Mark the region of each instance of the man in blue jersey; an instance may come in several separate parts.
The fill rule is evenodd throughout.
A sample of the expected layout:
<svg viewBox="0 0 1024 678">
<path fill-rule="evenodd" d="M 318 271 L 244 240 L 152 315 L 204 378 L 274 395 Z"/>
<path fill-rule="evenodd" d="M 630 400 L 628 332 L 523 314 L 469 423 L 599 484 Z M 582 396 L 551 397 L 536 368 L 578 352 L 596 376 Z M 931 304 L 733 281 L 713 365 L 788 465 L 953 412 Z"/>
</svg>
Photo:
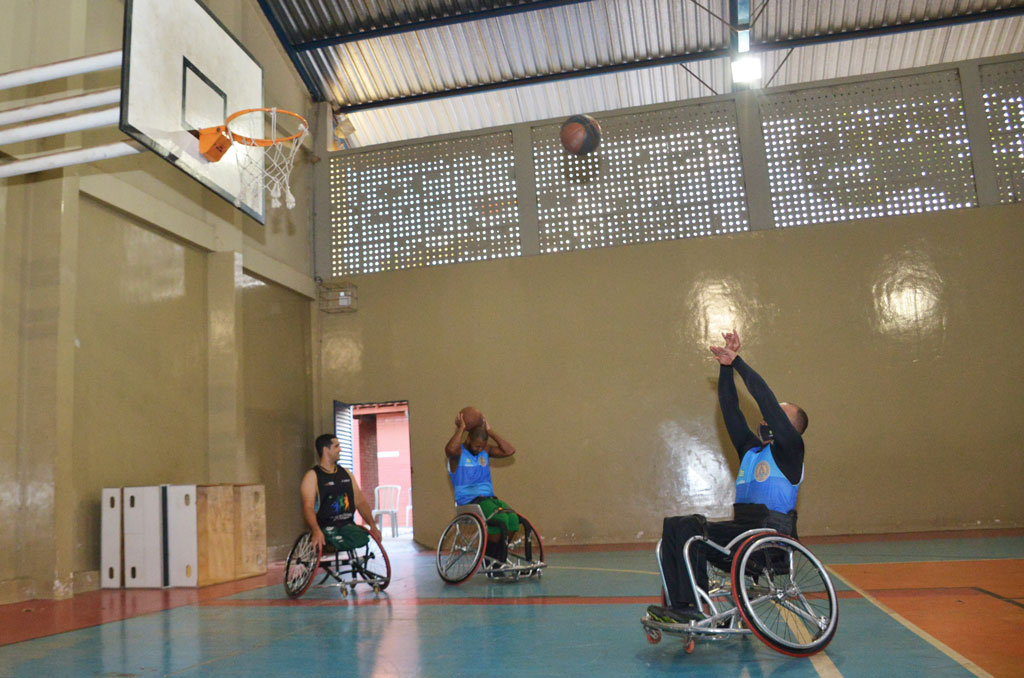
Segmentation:
<svg viewBox="0 0 1024 678">
<path fill-rule="evenodd" d="M 490 457 L 510 457 L 517 451 L 511 444 L 491 429 L 485 417 L 480 425 L 466 432 L 466 426 L 461 411 L 455 419 L 456 430 L 445 446 L 445 452 L 456 501 L 459 506 L 472 503 L 479 504 L 485 516 L 491 516 L 488 521 L 488 554 L 502 563 L 505 559 L 504 548 L 507 542 L 507 536 L 519 529 L 519 518 L 509 505 L 494 496 L 490 470 Z M 491 439 L 497 444 L 489 444 Z"/>
<path fill-rule="evenodd" d="M 703 515 L 666 517 L 663 525 L 661 559 L 669 607 L 649 606 L 648 611 L 655 619 L 670 623 L 687 623 L 704 618 L 694 595 L 686 569 L 683 546 L 690 537 L 700 534 L 723 546 L 740 534 L 750 529 L 768 527 L 788 535 L 796 535 L 796 499 L 803 476 L 804 446 L 802 435 L 808 424 L 807 414 L 796 405 L 778 402 L 764 380 L 738 356 L 741 341 L 734 331 L 723 334 L 726 346 L 713 346 L 709 348 L 720 365 L 718 396 L 726 428 L 742 462 L 736 481 L 736 499 L 733 521 L 708 523 Z M 738 372 L 758 406 L 763 418 L 756 434 L 750 430 L 740 409 L 733 373 Z M 699 542 L 690 547 L 690 560 L 698 587 L 707 590 L 706 548 Z"/>
</svg>

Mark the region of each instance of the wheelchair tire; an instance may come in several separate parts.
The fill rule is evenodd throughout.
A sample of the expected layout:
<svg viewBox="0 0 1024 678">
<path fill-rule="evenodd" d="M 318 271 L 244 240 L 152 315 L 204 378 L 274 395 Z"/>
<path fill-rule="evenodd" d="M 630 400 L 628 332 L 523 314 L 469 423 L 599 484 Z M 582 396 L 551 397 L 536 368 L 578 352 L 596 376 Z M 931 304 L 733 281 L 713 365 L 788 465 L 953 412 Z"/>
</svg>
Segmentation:
<svg viewBox="0 0 1024 678">
<path fill-rule="evenodd" d="M 385 590 L 390 583 L 391 575 L 391 568 L 389 559 L 382 545 L 373 535 L 369 534 L 370 539 L 366 546 L 355 550 L 353 554 L 354 567 L 370 586 L 377 592 Z"/>
<path fill-rule="evenodd" d="M 486 536 L 486 529 L 482 521 L 475 514 L 461 513 L 447 527 L 439 540 L 436 556 L 436 564 L 438 573 L 443 580 L 450 584 L 458 584 L 468 579 L 477 571 L 484 556 L 484 547 Z"/>
<path fill-rule="evenodd" d="M 304 594 L 312 582 L 320 563 L 322 547 L 312 544 L 311 532 L 305 532 L 297 538 L 287 557 L 283 584 L 287 595 L 291 598 L 298 598 Z"/>
<path fill-rule="evenodd" d="M 734 555 L 732 569 L 733 594 L 742 619 L 753 634 L 774 650 L 790 656 L 805 657 L 821 651 L 831 642 L 837 629 L 838 615 L 837 597 L 829 575 L 819 560 L 794 538 L 775 533 L 754 535 L 742 544 Z"/>
<path fill-rule="evenodd" d="M 544 561 L 543 545 L 538 534 L 530 522 L 522 514 L 518 514 L 520 527 L 514 534 L 510 535 L 507 556 L 508 562 L 512 565 L 518 567 L 525 567 L 535 563 L 540 563 Z M 531 571 L 528 576 L 540 573 L 540 569 Z"/>
</svg>

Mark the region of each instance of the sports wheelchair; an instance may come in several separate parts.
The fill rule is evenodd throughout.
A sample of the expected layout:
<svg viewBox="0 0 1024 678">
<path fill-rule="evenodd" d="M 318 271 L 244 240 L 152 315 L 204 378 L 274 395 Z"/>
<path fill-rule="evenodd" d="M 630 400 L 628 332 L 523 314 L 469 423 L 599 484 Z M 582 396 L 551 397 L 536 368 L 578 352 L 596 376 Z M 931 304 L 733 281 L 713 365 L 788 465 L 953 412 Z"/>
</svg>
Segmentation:
<svg viewBox="0 0 1024 678">
<path fill-rule="evenodd" d="M 769 529 L 755 529 L 742 533 L 723 547 L 702 536 L 693 536 L 683 545 L 688 578 L 705 618 L 688 623 L 663 623 L 646 613 L 641 621 L 650 643 L 657 644 L 664 634 L 682 637 L 687 654 L 693 652 L 697 636 L 715 640 L 751 633 L 777 652 L 798 657 L 810 656 L 824 649 L 833 638 L 837 628 L 838 614 L 837 596 L 829 575 L 819 560 L 796 539 Z M 697 586 L 690 558 L 690 551 L 698 541 L 706 544 L 709 584 L 707 592 Z M 656 552 L 666 605 L 670 605 L 661 562 L 661 544 L 659 540 Z"/>
<path fill-rule="evenodd" d="M 456 516 L 443 532 L 437 547 L 436 562 L 438 574 L 448 584 L 459 584 L 470 578 L 483 563 L 487 578 L 515 581 L 528 577 L 540 578 L 543 570 L 546 566 L 541 539 L 532 525 L 525 517 L 517 513 L 520 527 L 517 531 L 507 536 L 504 561 L 487 553 L 487 520 L 500 511 L 510 511 L 510 509 L 499 509 L 490 516 L 485 516 L 480 506 L 476 504 L 456 506 Z"/>
<path fill-rule="evenodd" d="M 371 533 L 365 546 L 345 551 L 337 551 L 329 545 L 321 547 L 312 543 L 311 532 L 307 531 L 298 537 L 290 551 L 286 563 L 283 586 L 289 598 L 299 598 L 307 591 L 320 568 L 325 572 L 316 588 L 338 587 L 342 596 L 354 591 L 357 584 L 363 583 L 369 585 L 376 595 L 388 587 L 391 576 L 391 567 L 387 554 L 378 540 Z M 324 584 L 328 579 L 333 579 L 334 583 Z"/>
</svg>

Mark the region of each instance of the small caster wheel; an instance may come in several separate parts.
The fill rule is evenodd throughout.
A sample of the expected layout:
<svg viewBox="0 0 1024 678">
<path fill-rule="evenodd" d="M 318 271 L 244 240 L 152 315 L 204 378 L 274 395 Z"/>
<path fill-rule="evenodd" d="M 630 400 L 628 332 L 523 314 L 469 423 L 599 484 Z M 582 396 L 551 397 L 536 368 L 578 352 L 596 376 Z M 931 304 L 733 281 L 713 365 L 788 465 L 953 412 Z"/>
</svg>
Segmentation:
<svg viewBox="0 0 1024 678">
<path fill-rule="evenodd" d="M 340 591 L 341 597 L 345 598 L 348 594 L 348 590 L 344 587 L 340 587 Z"/>
<path fill-rule="evenodd" d="M 662 635 L 660 630 L 653 628 L 647 628 L 645 629 L 648 642 L 653 645 L 658 643 L 662 640 Z"/>
<path fill-rule="evenodd" d="M 687 654 L 692 654 L 695 648 L 695 638 L 691 637 L 685 641 L 684 650 Z"/>
<path fill-rule="evenodd" d="M 375 595 L 379 594 L 381 589 L 379 585 L 373 585 L 372 589 Z"/>
</svg>

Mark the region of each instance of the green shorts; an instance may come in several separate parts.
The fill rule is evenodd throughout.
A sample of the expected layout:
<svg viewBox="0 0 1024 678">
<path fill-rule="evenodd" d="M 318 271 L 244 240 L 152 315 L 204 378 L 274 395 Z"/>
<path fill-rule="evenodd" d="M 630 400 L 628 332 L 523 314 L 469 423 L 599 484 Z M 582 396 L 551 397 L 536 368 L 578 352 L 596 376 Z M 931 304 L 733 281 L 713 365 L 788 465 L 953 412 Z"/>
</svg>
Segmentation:
<svg viewBox="0 0 1024 678">
<path fill-rule="evenodd" d="M 337 528 L 329 526 L 322 528 L 326 542 L 337 551 L 348 551 L 363 547 L 369 542 L 370 534 L 363 528 L 353 523 Z"/>
<path fill-rule="evenodd" d="M 489 535 L 497 535 L 501 533 L 500 525 L 504 525 L 509 535 L 515 534 L 519 527 L 519 517 L 506 502 L 496 498 L 490 498 L 477 502 L 481 508 L 485 516 L 489 516 L 493 513 L 495 514 L 487 521 L 488 525 L 487 531 Z M 508 509 L 508 510 L 495 513 L 499 508 Z"/>
</svg>

